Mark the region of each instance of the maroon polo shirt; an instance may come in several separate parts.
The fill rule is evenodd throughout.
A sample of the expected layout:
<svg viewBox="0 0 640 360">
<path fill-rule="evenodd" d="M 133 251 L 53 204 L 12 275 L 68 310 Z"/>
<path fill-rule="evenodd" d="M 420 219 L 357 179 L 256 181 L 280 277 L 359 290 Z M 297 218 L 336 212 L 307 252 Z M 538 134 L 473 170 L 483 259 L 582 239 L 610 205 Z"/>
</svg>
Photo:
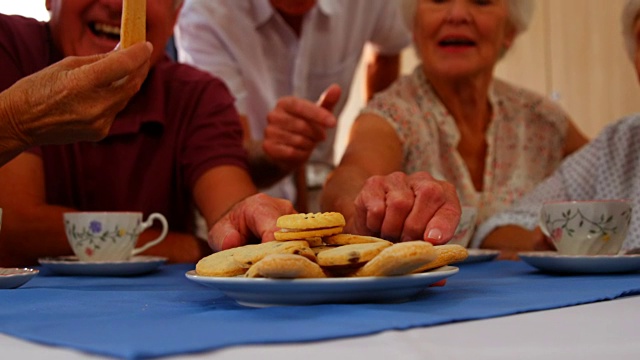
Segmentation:
<svg viewBox="0 0 640 360">
<path fill-rule="evenodd" d="M 121 210 L 140 211 L 147 215 L 154 211 L 166 215 L 171 231 L 191 232 L 193 228 L 193 201 L 192 190 L 199 177 L 208 170 L 220 165 L 229 165 L 247 168 L 246 154 L 242 146 L 242 131 L 232 96 L 221 81 L 187 65 L 175 63 L 166 57 L 153 67 L 141 89 L 117 117 L 107 137 L 99 142 L 84 142 L 68 145 L 51 145 L 29 150 L 43 157 L 47 203 L 66 206 L 82 210 Z M 20 17 L 0 15 L 0 90 L 6 89 L 17 80 L 57 61 L 60 57 L 53 47 L 47 24 Z"/>
</svg>

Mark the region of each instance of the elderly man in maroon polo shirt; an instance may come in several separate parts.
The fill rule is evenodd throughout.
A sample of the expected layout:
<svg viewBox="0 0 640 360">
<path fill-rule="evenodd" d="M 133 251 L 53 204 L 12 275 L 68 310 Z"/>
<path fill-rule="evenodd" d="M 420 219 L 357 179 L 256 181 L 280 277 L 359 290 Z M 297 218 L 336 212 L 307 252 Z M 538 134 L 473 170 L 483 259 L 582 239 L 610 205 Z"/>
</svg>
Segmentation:
<svg viewBox="0 0 640 360">
<path fill-rule="evenodd" d="M 118 210 L 141 211 L 146 215 L 158 211 L 167 217 L 171 232 L 161 244 L 150 249 L 147 253 L 166 256 L 173 262 L 194 262 L 212 251 L 206 243 L 192 236 L 194 206 L 202 212 L 210 226 L 239 201 L 257 192 L 247 172 L 246 155 L 242 147 L 242 131 L 232 98 L 223 82 L 191 67 L 170 61 L 163 50 L 179 13 L 181 0 L 154 0 L 147 3 L 147 39 L 154 47 L 151 59 L 152 68 L 140 90 L 117 116 L 107 137 L 98 143 L 84 142 L 68 145 L 50 145 L 32 149 L 20 155 L 0 169 L 0 207 L 4 208 L 3 230 L 0 234 L 0 266 L 22 266 L 36 263 L 39 257 L 72 254 L 64 234 L 62 212 L 78 210 Z M 111 51 L 118 44 L 122 2 L 94 0 L 47 0 L 46 5 L 51 14 L 51 22 L 45 23 L 21 17 L 0 15 L 0 90 L 7 89 L 18 80 L 69 56 L 87 56 Z M 267 203 L 277 213 L 294 212 L 290 204 L 265 197 L 252 197 L 249 202 Z M 159 231 L 146 231 L 141 241 L 146 241 L 156 236 Z"/>
</svg>

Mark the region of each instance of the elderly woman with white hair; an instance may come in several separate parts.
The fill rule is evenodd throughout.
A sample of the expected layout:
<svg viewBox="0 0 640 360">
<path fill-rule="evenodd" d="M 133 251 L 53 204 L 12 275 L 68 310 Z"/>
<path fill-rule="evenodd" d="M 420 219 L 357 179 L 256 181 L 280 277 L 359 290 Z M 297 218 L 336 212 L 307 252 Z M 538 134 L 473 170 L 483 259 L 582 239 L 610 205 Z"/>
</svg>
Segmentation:
<svg viewBox="0 0 640 360">
<path fill-rule="evenodd" d="M 509 206 L 554 171 L 563 158 L 585 144 L 587 140 L 570 121 L 569 116 L 554 103 L 542 96 L 495 78 L 494 69 L 497 63 L 512 46 L 518 35 L 526 30 L 533 13 L 533 0 L 495 0 L 491 1 L 453 0 L 446 1 L 414 0 L 404 2 L 407 22 L 413 32 L 415 49 L 421 62 L 411 74 L 399 79 L 387 90 L 374 97 L 354 122 L 346 151 L 340 165 L 326 184 L 323 200 L 324 207 L 345 213 L 362 212 L 367 224 L 377 224 L 389 214 L 394 218 L 408 219 L 415 216 L 411 204 L 419 201 L 415 189 L 420 187 L 411 180 L 414 175 L 427 173 L 437 179 L 446 180 L 454 185 L 462 205 L 477 206 L 480 221 Z M 363 201 L 363 195 L 356 197 L 357 191 L 364 186 L 372 189 L 369 197 L 378 201 Z M 388 196 L 388 189 L 400 187 L 405 190 L 400 201 Z M 357 231 L 370 230 L 370 225 L 353 225 Z M 382 235 L 397 235 L 399 229 L 386 230 Z M 377 185 L 364 179 L 378 174 Z M 413 225 L 398 221 L 400 228 Z"/>
<path fill-rule="evenodd" d="M 503 250 L 503 257 L 514 257 L 520 251 L 550 250 L 551 246 L 537 226 L 541 206 L 544 201 L 558 200 L 629 199 L 634 209 L 627 238 L 622 247 L 622 251 L 640 248 L 640 210 L 640 171 L 640 112 L 619 120 L 606 128 L 588 145 L 564 161 L 552 175 L 508 210 L 496 215 L 480 226 L 471 245 Z M 623 34 L 628 54 L 636 69 L 636 73 L 640 75 L 640 51 L 638 47 L 640 40 L 640 0 L 629 0 L 625 5 L 622 17 Z"/>
</svg>

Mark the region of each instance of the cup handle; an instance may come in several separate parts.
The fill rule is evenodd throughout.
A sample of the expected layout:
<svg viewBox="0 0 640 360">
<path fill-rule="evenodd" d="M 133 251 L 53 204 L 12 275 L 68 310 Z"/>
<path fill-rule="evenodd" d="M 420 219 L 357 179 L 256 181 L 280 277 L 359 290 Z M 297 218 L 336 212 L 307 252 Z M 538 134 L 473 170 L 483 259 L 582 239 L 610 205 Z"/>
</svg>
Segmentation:
<svg viewBox="0 0 640 360">
<path fill-rule="evenodd" d="M 162 224 L 163 228 L 160 236 L 153 240 L 138 248 L 136 248 L 132 251 L 132 255 L 136 255 L 159 243 L 164 240 L 168 232 L 168 223 L 166 219 L 162 214 L 158 213 L 153 213 L 149 215 L 146 221 L 141 223 L 139 226 L 139 233 L 141 233 L 151 226 L 154 220 L 159 220 Z"/>
</svg>

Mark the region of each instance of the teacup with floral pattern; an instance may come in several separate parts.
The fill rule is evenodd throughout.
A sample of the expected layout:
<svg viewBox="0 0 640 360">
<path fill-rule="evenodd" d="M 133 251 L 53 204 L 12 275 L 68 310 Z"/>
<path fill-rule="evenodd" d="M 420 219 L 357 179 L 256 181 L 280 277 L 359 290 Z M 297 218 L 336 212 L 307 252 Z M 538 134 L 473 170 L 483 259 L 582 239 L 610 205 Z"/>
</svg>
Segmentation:
<svg viewBox="0 0 640 360">
<path fill-rule="evenodd" d="M 567 201 L 547 202 L 543 204 L 540 215 L 539 225 L 543 233 L 549 238 L 560 255 L 611 255 L 618 254 L 626 237 L 630 223 L 632 209 L 630 203 L 624 200 L 592 200 L 590 201 Z"/>
<path fill-rule="evenodd" d="M 67 212 L 63 216 L 67 238 L 75 254 L 80 261 L 94 262 L 101 261 L 124 261 L 163 241 L 168 231 L 168 224 L 166 219 L 162 214 L 156 213 L 150 214 L 146 221 L 142 221 L 144 215 L 140 212 Z M 138 248 L 134 248 L 141 233 L 153 225 L 154 220 L 158 220 L 162 225 L 161 234 L 155 239 Z"/>
</svg>

